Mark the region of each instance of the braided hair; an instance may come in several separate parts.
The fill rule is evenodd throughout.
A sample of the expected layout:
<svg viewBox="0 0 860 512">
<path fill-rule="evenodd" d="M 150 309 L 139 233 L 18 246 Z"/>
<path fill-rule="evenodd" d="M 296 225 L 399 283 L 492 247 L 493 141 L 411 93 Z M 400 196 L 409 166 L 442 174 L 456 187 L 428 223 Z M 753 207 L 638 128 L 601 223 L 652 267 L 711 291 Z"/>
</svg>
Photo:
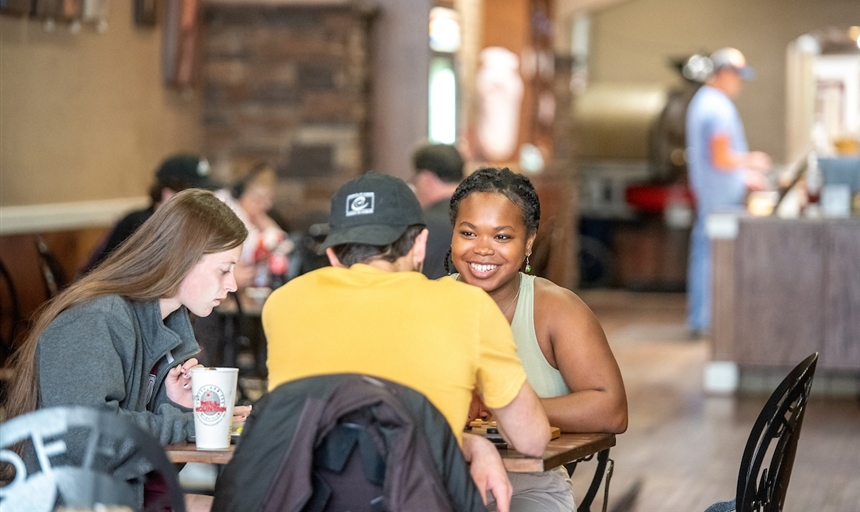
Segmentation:
<svg viewBox="0 0 860 512">
<path fill-rule="evenodd" d="M 512 172 L 508 167 L 500 169 L 496 168 L 483 168 L 476 171 L 462 181 L 454 193 L 450 201 L 449 214 L 450 221 L 453 227 L 459 211 L 460 202 L 474 192 L 501 193 L 520 209 L 527 232 L 530 236 L 538 231 L 540 217 L 540 205 L 539 198 L 530 180 L 523 175 Z M 448 262 L 451 252 L 450 247 L 445 260 L 446 272 L 449 272 Z"/>
</svg>

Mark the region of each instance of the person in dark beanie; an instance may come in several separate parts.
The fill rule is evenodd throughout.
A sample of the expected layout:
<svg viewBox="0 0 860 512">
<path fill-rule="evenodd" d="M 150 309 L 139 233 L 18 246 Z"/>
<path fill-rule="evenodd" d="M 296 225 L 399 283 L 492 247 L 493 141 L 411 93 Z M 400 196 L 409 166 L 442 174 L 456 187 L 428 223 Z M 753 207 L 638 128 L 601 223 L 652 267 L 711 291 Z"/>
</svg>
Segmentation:
<svg viewBox="0 0 860 512">
<path fill-rule="evenodd" d="M 151 203 L 147 208 L 130 212 L 117 223 L 99 245 L 81 270 L 80 275 L 86 274 L 99 264 L 123 242 L 127 239 L 148 219 L 152 216 L 158 206 L 180 191 L 191 188 L 198 188 L 208 190 L 216 190 L 219 186 L 210 179 L 210 167 L 208 161 L 200 156 L 189 154 L 176 154 L 164 160 L 156 171 L 155 180 L 149 191 Z"/>
</svg>

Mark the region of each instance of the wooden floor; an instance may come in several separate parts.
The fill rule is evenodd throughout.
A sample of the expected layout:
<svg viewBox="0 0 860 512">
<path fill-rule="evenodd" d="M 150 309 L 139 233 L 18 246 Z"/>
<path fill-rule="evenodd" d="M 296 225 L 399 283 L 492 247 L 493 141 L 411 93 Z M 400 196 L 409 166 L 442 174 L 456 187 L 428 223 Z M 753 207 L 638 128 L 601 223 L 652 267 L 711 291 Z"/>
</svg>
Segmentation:
<svg viewBox="0 0 860 512">
<path fill-rule="evenodd" d="M 702 511 L 714 502 L 733 499 L 741 455 L 749 432 L 766 397 L 732 397 L 706 396 L 702 389 L 703 369 L 709 355 L 708 340 L 689 341 L 684 324 L 684 294 L 639 294 L 611 291 L 588 291 L 580 294 L 600 318 L 623 374 L 629 401 L 629 428 L 610 453 L 616 464 L 610 487 L 609 509 L 645 512 Z M 860 402 L 857 398 L 837 400 L 813 397 L 807 411 L 786 501 L 785 512 L 860 512 Z M 579 493 L 584 494 L 589 474 L 577 468 L 574 480 Z M 623 507 L 624 499 L 637 484 L 641 485 L 632 507 Z M 600 510 L 602 491 L 591 510 Z"/>
</svg>

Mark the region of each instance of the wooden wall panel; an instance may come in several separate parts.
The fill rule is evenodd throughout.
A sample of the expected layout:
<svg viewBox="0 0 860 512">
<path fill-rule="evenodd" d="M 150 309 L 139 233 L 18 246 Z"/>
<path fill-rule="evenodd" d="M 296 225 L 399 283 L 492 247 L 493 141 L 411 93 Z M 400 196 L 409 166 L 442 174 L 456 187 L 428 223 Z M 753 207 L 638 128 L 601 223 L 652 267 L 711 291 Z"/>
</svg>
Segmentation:
<svg viewBox="0 0 860 512">
<path fill-rule="evenodd" d="M 534 274 L 546 278 L 562 287 L 574 290 L 578 282 L 578 273 L 574 230 L 575 226 L 573 222 L 576 203 L 571 199 L 576 197 L 574 186 L 575 182 L 567 175 L 548 173 L 530 177 L 537 191 L 541 204 L 541 221 L 531 260 Z"/>
<path fill-rule="evenodd" d="M 553 101 L 555 61 L 552 39 L 553 2 L 546 0 L 495 0 L 484 5 L 481 48 L 502 47 L 516 54 L 519 59 L 519 70 L 523 86 L 520 106 L 516 150 L 506 158 L 492 157 L 483 152 L 475 132 L 477 125 L 466 129 L 472 139 L 469 146 L 475 160 L 487 160 L 493 164 L 510 166 L 519 160 L 519 150 L 523 144 L 530 144 L 539 149 L 545 161 L 550 161 L 553 156 L 553 115 L 546 115 Z M 481 108 L 475 105 L 474 110 L 479 117 Z M 480 93 L 475 100 L 480 103 Z"/>
<path fill-rule="evenodd" d="M 768 366 L 790 367 L 814 351 L 820 351 L 819 369 L 857 372 L 860 368 L 860 222 L 856 219 L 787 220 L 746 218 L 739 221 L 739 234 L 735 240 L 714 240 L 712 344 L 713 361 L 736 361 L 741 367 Z"/>
<path fill-rule="evenodd" d="M 20 234 L 0 237 L 0 258 L 10 273 L 18 296 L 21 312 L 24 319 L 30 319 L 48 298 L 48 293 L 41 273 L 40 260 L 36 244 L 37 234 Z M 92 228 L 88 229 L 41 233 L 40 235 L 59 264 L 68 281 L 73 280 L 78 270 L 85 262 L 106 233 L 106 228 Z M 4 307 L 3 316 L 9 312 Z"/>
<path fill-rule="evenodd" d="M 825 273 L 826 293 L 823 304 L 823 314 L 825 326 L 823 350 L 821 356 L 822 365 L 835 368 L 857 368 L 860 364 L 860 222 L 855 221 L 833 222 L 827 229 L 828 241 L 827 247 L 828 257 Z"/>
<path fill-rule="evenodd" d="M 779 219 L 749 219 L 740 223 L 735 255 L 735 352 L 737 361 L 752 365 L 794 365 L 820 346 L 824 331 L 824 321 L 819 313 L 824 297 L 824 243 L 825 231 L 822 223 L 801 221 L 786 222 Z"/>
<path fill-rule="evenodd" d="M 518 54 L 530 44 L 531 37 L 530 16 L 530 0 L 494 0 L 490 5 L 486 5 L 483 14 L 483 47 L 496 46 L 504 47 Z"/>
<path fill-rule="evenodd" d="M 736 243 L 735 239 L 726 238 L 712 240 L 712 281 L 712 319 L 711 323 L 712 361 L 735 361 L 735 332 L 734 325 L 735 321 L 733 303 L 735 295 L 735 263 L 734 256 Z"/>
</svg>

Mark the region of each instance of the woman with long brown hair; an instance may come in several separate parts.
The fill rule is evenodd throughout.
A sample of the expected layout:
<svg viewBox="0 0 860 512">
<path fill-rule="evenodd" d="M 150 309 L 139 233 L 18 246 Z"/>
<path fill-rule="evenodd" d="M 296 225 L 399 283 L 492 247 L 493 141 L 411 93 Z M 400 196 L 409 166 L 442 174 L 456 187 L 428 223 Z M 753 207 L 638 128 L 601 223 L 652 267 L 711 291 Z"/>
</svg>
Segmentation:
<svg viewBox="0 0 860 512">
<path fill-rule="evenodd" d="M 15 373 L 5 409 L 9 419 L 43 407 L 77 405 L 113 410 L 155 435 L 164 445 L 183 440 L 194 433 L 189 369 L 199 365 L 193 356 L 200 350 L 193 334 L 188 312 L 205 317 L 236 285 L 233 271 L 248 232 L 241 220 L 211 192 L 191 188 L 172 197 L 123 244 L 90 273 L 61 293 L 44 307 L 34 327 L 16 355 Z M 247 408 L 236 408 L 237 415 L 247 415 Z"/>
</svg>

